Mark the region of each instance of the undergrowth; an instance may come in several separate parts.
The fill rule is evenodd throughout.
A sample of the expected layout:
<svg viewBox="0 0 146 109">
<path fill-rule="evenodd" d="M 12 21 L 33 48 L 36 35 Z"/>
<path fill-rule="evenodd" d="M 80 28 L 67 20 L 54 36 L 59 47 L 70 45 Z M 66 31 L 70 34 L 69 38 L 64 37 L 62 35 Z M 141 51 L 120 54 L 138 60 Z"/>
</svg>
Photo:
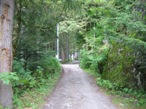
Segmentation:
<svg viewBox="0 0 146 109">
<path fill-rule="evenodd" d="M 31 89 L 26 90 L 21 96 L 20 96 L 16 94 L 14 96 L 14 109 L 42 109 L 43 104 L 44 105 L 46 97 L 52 92 L 59 78 L 61 73 L 57 72 L 53 74 L 50 74 L 49 78 L 48 79 L 45 84 L 42 85 L 42 86 Z"/>
<path fill-rule="evenodd" d="M 28 108 L 35 109 L 41 109 L 42 104 L 44 101 L 44 97 L 50 92 L 51 92 L 54 87 L 54 86 L 60 75 L 61 70 L 61 66 L 59 62 L 56 58 L 50 56 L 42 55 L 44 56 L 40 57 L 39 61 L 34 62 L 32 63 L 36 65 L 34 66 L 32 65 L 27 61 L 23 59 L 21 59 L 15 58 L 13 62 L 13 72 L 5 72 L 0 75 L 0 80 L 2 80 L 4 84 L 11 84 L 13 88 L 13 93 L 14 93 L 13 97 L 13 101 L 14 109 L 24 109 Z"/>
</svg>

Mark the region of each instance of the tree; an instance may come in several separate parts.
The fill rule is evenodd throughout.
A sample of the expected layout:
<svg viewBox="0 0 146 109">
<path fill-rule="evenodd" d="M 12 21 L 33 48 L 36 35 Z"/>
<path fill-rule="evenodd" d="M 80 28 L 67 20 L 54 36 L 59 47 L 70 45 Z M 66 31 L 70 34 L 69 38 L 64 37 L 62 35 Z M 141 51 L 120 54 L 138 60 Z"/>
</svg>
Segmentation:
<svg viewBox="0 0 146 109">
<path fill-rule="evenodd" d="M 146 30 L 146 12 L 145 14 L 146 9 L 146 5 L 145 0 L 135 0 L 137 1 L 131 0 L 98 0 L 93 4 L 91 1 L 85 5 L 87 5 L 86 9 L 88 18 L 87 24 L 84 28 L 85 30 L 80 36 L 78 42 L 79 44 L 83 44 L 83 47 L 81 51 L 80 59 L 80 63 L 83 68 L 89 68 L 101 74 L 103 79 L 107 79 L 122 86 L 132 88 L 130 87 L 137 88 L 141 88 L 146 89 L 145 82 L 146 84 L 146 66 L 145 62 L 146 52 L 146 36 L 145 38 Z"/>
<path fill-rule="evenodd" d="M 14 4 L 14 0 L 0 0 L 0 74 L 7 72 L 11 72 L 12 70 L 12 36 L 13 20 L 13 16 Z M 1 80 L 0 83 L 0 106 L 1 104 L 3 108 L 4 107 L 12 108 L 12 96 L 13 94 L 12 87 L 11 85 L 7 85 L 2 82 Z"/>
</svg>

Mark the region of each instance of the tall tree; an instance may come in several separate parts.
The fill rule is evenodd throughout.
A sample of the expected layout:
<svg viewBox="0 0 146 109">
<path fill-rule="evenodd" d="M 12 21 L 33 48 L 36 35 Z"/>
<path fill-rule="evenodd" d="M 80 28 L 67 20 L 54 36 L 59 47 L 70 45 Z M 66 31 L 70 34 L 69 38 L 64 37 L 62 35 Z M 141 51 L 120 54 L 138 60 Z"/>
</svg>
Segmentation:
<svg viewBox="0 0 146 109">
<path fill-rule="evenodd" d="M 7 72 L 11 72 L 12 70 L 12 36 L 13 20 L 13 16 L 14 4 L 14 0 L 0 0 L 0 74 Z M 4 107 L 12 108 L 12 96 L 13 94 L 12 87 L 11 85 L 7 85 L 2 82 L 1 80 L 0 83 L 0 106 L 1 104 L 3 108 Z"/>
</svg>

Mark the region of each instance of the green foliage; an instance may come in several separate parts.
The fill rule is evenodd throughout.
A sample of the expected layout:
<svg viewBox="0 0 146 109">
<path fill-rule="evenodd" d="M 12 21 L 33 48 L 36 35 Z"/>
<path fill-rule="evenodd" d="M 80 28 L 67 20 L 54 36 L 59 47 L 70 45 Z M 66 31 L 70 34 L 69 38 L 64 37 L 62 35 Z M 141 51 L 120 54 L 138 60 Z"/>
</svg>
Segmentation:
<svg viewBox="0 0 146 109">
<path fill-rule="evenodd" d="M 42 80 L 44 78 L 40 78 L 43 73 L 42 72 L 43 69 L 39 67 L 38 68 L 37 72 L 41 74 L 40 75 L 36 74 L 39 76 L 35 78 L 37 78 L 42 81 L 37 81 L 37 84 L 41 83 L 39 84 L 42 84 L 38 87 L 36 87 L 30 90 L 28 90 L 26 91 L 25 89 L 25 94 L 24 92 L 21 96 L 17 94 L 15 94 L 13 98 L 14 100 L 14 108 L 17 109 L 30 108 L 37 109 L 41 109 L 44 103 L 45 102 L 44 97 L 48 96 L 48 94 L 50 94 L 53 90 L 61 74 L 62 73 L 57 72 L 52 74 L 48 74 L 50 75 L 48 79 L 47 80 L 46 79 L 44 83 Z"/>
<path fill-rule="evenodd" d="M 82 39 L 81 43 L 84 43 L 81 51 L 80 62 L 81 67 L 85 68 L 89 68 L 96 72 L 101 73 L 102 77 L 103 78 L 108 80 L 113 83 L 115 83 L 122 87 L 136 88 L 141 89 L 141 88 L 146 89 L 145 85 L 146 81 L 146 65 L 145 61 L 146 53 L 146 44 L 145 40 L 146 30 L 146 20 L 144 19 L 146 15 L 143 10 L 146 8 L 141 7 L 146 3 L 142 1 L 125 0 L 125 1 L 118 0 L 118 1 L 114 0 L 111 0 L 107 1 L 88 1 L 88 8 L 86 9 L 87 13 L 88 18 L 89 17 L 87 25 L 84 28 L 87 30 L 82 33 Z"/>
<path fill-rule="evenodd" d="M 97 78 L 97 84 L 102 87 L 104 87 L 108 89 L 113 89 L 114 87 L 114 85 L 108 80 L 104 80 L 100 78 Z"/>
<path fill-rule="evenodd" d="M 44 72 L 48 73 L 47 72 L 51 73 L 55 73 L 60 71 L 61 69 L 61 68 L 60 64 L 56 58 L 44 56 L 44 58 L 43 56 L 41 60 L 40 61 L 40 65 L 44 70 Z M 46 74 L 46 76 L 47 76 L 47 75 Z"/>
<path fill-rule="evenodd" d="M 80 63 L 81 67 L 86 68 L 84 67 L 89 68 L 91 68 L 93 70 L 99 72 L 97 73 L 102 72 L 103 68 L 103 64 L 104 64 L 107 58 L 107 57 L 109 46 L 107 39 L 103 36 L 102 35 L 100 36 L 96 36 L 101 33 L 99 32 L 101 31 L 97 31 L 97 28 L 93 27 L 93 29 L 91 29 L 91 30 L 87 32 L 86 37 L 84 39 L 86 43 L 83 45 L 83 49 L 81 50 L 80 57 Z"/>
<path fill-rule="evenodd" d="M 3 83 L 7 85 L 9 85 L 11 83 L 17 82 L 19 79 L 16 73 L 17 72 L 4 72 L 0 74 L 0 81 L 1 79 Z"/>
<path fill-rule="evenodd" d="M 10 79 L 17 80 L 17 81 L 12 82 L 12 84 L 14 91 L 14 98 L 13 96 L 14 102 L 14 107 L 17 108 L 21 108 L 32 107 L 34 108 L 39 107 L 40 109 L 39 105 L 36 104 L 39 102 L 43 103 L 42 102 L 44 98 L 43 94 L 47 95 L 48 91 L 52 91 L 53 88 L 56 82 L 57 81 L 61 71 L 61 66 L 58 60 L 55 58 L 49 56 L 43 55 L 40 60 L 36 65 L 38 65 L 35 70 L 31 71 L 28 66 L 27 61 L 23 60 L 25 59 L 20 59 L 20 60 L 16 58 L 15 59 L 13 62 L 13 71 L 17 72 L 15 74 L 15 75 L 11 76 L 11 79 L 7 74 L 6 77 Z M 40 90 L 45 90 L 44 93 Z M 6 81 L 7 83 L 7 79 L 3 81 Z M 38 91 L 33 91 L 34 89 Z M 17 78 L 14 76 L 17 75 L 17 77 Z M 36 98 L 38 99 L 34 99 L 34 97 Z M 19 78 L 19 80 L 17 79 L 18 78 Z M 30 92 L 30 96 L 29 94 Z M 34 93 L 31 93 L 32 92 Z M 29 95 L 26 95 L 27 94 Z M 36 96 L 33 96 L 34 95 Z"/>
<path fill-rule="evenodd" d="M 24 67 L 25 63 L 24 65 L 25 60 L 23 59 L 20 60 L 16 59 L 13 61 L 13 71 L 15 71 L 16 72 L 18 77 L 19 77 L 19 80 L 13 83 L 14 92 L 17 93 L 22 93 L 25 89 L 30 88 L 31 88 L 35 85 L 36 81 L 35 81 L 34 77 L 31 76 L 31 74 L 32 72 L 28 69 L 25 70 Z"/>
<path fill-rule="evenodd" d="M 111 83 L 109 80 L 105 80 L 100 77 L 99 76 L 96 80 L 96 82 L 99 86 L 104 88 L 109 91 L 110 91 L 110 93 L 118 95 L 125 97 L 124 100 L 126 97 L 126 102 L 132 103 L 136 106 L 134 107 L 139 106 L 144 106 L 146 105 L 145 96 L 146 96 L 145 91 L 141 90 L 135 90 L 131 88 L 124 88 L 119 85 L 115 83 Z"/>
<path fill-rule="evenodd" d="M 46 56 L 42 57 L 42 60 L 36 65 L 40 65 L 41 66 L 37 66 L 35 71 L 33 71 L 29 70 L 26 66 L 26 70 L 25 67 L 25 63 L 27 62 L 23 59 L 20 60 L 16 59 L 13 61 L 13 71 L 15 71 L 19 79 L 18 81 L 14 82 L 13 82 L 12 86 L 13 84 L 14 92 L 17 93 L 21 93 L 25 91 L 26 89 L 30 89 L 35 87 L 39 87 L 47 82 L 48 78 L 55 73 L 59 73 L 61 71 L 61 67 L 60 64 L 56 58 L 50 57 L 44 57 Z"/>
<path fill-rule="evenodd" d="M 81 7 L 81 2 L 77 0 L 78 1 L 59 0 L 55 0 L 55 4 L 53 0 L 35 0 L 31 1 L 27 0 L 15 0 L 14 22 L 13 41 L 13 54 L 15 58 L 14 57 L 13 66 L 13 71 L 17 73 L 16 74 L 19 79 L 19 80 L 12 82 L 13 87 L 15 95 L 14 98 L 17 103 L 17 99 L 19 99 L 20 95 L 28 91 L 28 90 L 32 90 L 37 87 L 38 88 L 49 82 L 53 82 L 53 78 L 55 81 L 58 74 L 61 70 L 61 66 L 57 59 L 55 57 L 54 59 L 56 52 L 56 24 L 60 22 L 65 23 L 62 25 L 60 24 L 60 34 L 66 32 L 68 36 L 72 39 L 73 39 L 71 35 L 69 35 L 69 31 L 71 31 L 70 34 L 74 34 L 75 37 L 76 31 L 80 28 L 84 26 L 81 22 L 76 21 L 72 20 L 67 20 L 66 21 L 67 17 L 73 16 L 77 11 L 81 11 L 82 10 L 78 7 Z M 12 78 L 14 79 L 14 77 L 10 77 L 6 75 L 5 82 Z M 75 8 L 76 11 L 71 10 Z M 68 51 L 69 52 L 74 50 L 68 50 Z M 68 43 L 71 42 L 69 39 Z M 60 41 L 60 46 L 61 44 L 61 39 Z M 62 31 L 61 29 L 62 27 L 63 29 Z"/>
<path fill-rule="evenodd" d="M 89 68 L 91 64 L 90 60 L 87 56 L 87 52 L 84 50 L 82 50 L 80 54 L 80 66 L 83 68 Z"/>
</svg>

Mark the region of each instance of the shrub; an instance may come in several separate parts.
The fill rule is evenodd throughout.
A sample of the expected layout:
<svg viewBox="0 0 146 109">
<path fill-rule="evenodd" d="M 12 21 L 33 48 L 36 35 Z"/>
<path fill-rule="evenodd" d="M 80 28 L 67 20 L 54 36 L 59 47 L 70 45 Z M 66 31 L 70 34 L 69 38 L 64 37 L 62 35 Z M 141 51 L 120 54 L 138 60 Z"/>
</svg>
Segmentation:
<svg viewBox="0 0 146 109">
<path fill-rule="evenodd" d="M 58 72 L 62 69 L 61 68 L 59 61 L 55 58 L 53 57 L 49 57 L 45 56 L 41 58 L 43 59 L 40 60 L 40 66 L 45 70 L 43 71 L 47 74 L 48 73 L 53 73 Z M 46 76 L 47 76 L 47 75 L 46 74 Z"/>
<path fill-rule="evenodd" d="M 90 68 L 90 66 L 92 62 L 90 59 L 89 55 L 88 57 L 87 51 L 83 49 L 80 54 L 80 58 L 79 56 L 80 62 L 80 66 L 83 68 Z"/>
<path fill-rule="evenodd" d="M 31 71 L 28 69 L 24 69 L 24 67 L 25 63 L 24 65 L 25 61 L 24 59 L 17 60 L 19 59 L 14 59 L 13 64 L 13 72 L 14 70 L 19 78 L 19 80 L 13 83 L 13 88 L 15 93 L 21 93 L 25 90 L 29 88 L 30 88 L 34 87 L 36 82 L 34 77 L 32 75 L 32 71 Z"/>
<path fill-rule="evenodd" d="M 15 58 L 13 62 L 13 71 L 16 72 L 17 77 L 18 75 L 19 80 L 18 80 L 14 82 L 13 83 L 13 88 L 15 93 L 19 94 L 23 92 L 28 89 L 30 89 L 34 87 L 39 87 L 47 82 L 47 81 L 51 75 L 56 74 L 54 73 L 59 73 L 61 71 L 61 67 L 59 62 L 56 58 L 43 56 L 40 60 L 38 64 L 39 65 L 41 66 L 37 66 L 35 67 L 37 68 L 32 71 L 28 69 L 30 67 L 26 67 L 25 64 L 26 63 L 28 63 L 23 59 L 17 59 Z"/>
</svg>

